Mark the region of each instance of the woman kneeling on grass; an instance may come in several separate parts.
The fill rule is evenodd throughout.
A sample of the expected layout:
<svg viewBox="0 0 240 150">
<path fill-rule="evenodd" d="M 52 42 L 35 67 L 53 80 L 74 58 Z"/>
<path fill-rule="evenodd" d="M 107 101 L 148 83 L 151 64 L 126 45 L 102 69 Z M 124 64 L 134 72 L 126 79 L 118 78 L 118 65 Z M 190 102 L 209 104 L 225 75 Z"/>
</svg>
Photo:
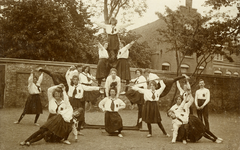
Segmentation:
<svg viewBox="0 0 240 150">
<path fill-rule="evenodd" d="M 74 131 L 76 132 L 76 128 L 74 124 L 74 118 L 76 118 L 82 113 L 82 109 L 77 109 L 73 114 L 73 109 L 69 102 L 69 100 L 65 90 L 65 87 L 63 85 L 59 85 L 59 86 L 53 93 L 53 97 L 57 99 L 58 99 L 60 94 L 60 90 L 63 94 L 63 103 L 65 104 L 60 106 L 62 107 L 57 107 L 58 111 L 57 110 L 58 114 L 53 116 L 49 119 L 47 121 L 43 126 L 41 126 L 39 130 L 32 134 L 29 138 L 19 144 L 21 145 L 25 145 L 29 146 L 33 143 L 38 141 L 44 138 L 46 142 L 61 142 L 61 141 L 66 144 L 71 144 L 67 139 L 72 129 L 75 129 Z M 54 139 L 50 138 L 54 137 Z M 76 135 L 75 138 L 76 140 Z"/>
</svg>

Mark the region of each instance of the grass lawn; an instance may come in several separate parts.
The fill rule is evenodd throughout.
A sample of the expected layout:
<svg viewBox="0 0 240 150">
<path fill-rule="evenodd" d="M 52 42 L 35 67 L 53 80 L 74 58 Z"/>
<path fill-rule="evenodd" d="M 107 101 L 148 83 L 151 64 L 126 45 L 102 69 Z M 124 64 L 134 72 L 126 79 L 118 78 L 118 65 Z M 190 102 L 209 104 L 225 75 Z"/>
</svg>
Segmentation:
<svg viewBox="0 0 240 150">
<path fill-rule="evenodd" d="M 43 140 L 33 144 L 29 147 L 19 145 L 19 143 L 29 137 L 33 133 L 39 129 L 39 127 L 33 125 L 35 115 L 26 115 L 23 119 L 20 124 L 13 124 L 19 117 L 23 109 L 19 108 L 5 108 L 0 110 L 0 150 L 15 150 L 19 149 L 30 150 L 32 149 L 37 150 L 62 150 L 66 149 L 73 150 L 240 150 L 240 116 L 231 114 L 210 114 L 209 118 L 210 122 L 210 129 L 215 135 L 224 139 L 224 142 L 220 144 L 214 143 L 204 138 L 196 143 L 188 143 L 186 146 L 181 143 L 171 144 L 171 139 L 164 136 L 157 125 L 152 125 L 153 129 L 153 138 L 146 138 L 147 132 L 123 130 L 123 138 L 113 136 L 109 136 L 105 133 L 102 133 L 103 129 L 85 129 L 82 131 L 85 136 L 79 136 L 78 142 L 74 142 L 74 137 L 71 133 L 68 140 L 73 144 L 68 145 L 57 143 L 47 143 Z M 136 124 L 137 110 L 123 110 L 119 112 L 123 119 L 123 124 L 126 126 L 132 126 Z M 86 122 L 89 124 L 104 124 L 104 113 L 95 111 L 86 113 Z M 167 118 L 165 112 L 161 112 L 162 120 L 163 125 L 168 133 L 172 135 L 171 128 L 172 130 L 171 120 Z M 44 113 L 40 117 L 38 123 L 42 126 L 48 117 L 48 111 L 44 110 Z"/>
</svg>

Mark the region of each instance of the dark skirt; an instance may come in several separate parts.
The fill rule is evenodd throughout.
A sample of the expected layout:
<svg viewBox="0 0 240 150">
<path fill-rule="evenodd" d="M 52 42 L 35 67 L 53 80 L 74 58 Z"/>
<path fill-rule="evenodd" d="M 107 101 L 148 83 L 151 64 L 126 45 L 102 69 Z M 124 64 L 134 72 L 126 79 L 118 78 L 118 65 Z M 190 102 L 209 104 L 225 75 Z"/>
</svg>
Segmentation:
<svg viewBox="0 0 240 150">
<path fill-rule="evenodd" d="M 106 132 L 108 132 L 110 134 L 116 131 L 117 130 L 121 129 L 123 126 L 122 119 L 118 112 L 107 112 L 109 111 L 105 112 L 105 128 Z"/>
<path fill-rule="evenodd" d="M 83 98 L 82 99 L 78 99 L 70 97 L 69 96 L 69 100 L 71 105 L 74 111 L 75 110 L 79 108 L 83 108 L 84 112 L 83 110 L 83 114 L 82 112 L 77 118 L 78 121 L 84 121 L 85 111 L 85 102 Z"/>
<path fill-rule="evenodd" d="M 188 132 L 188 140 L 191 142 L 195 142 L 201 139 L 205 132 L 205 127 L 203 123 L 196 117 L 192 115 L 189 116 L 189 121 L 188 125 L 189 123 Z M 180 141 L 184 140 L 184 135 L 186 131 L 185 130 L 183 125 L 179 128 L 178 132 L 177 141 L 178 141 L 182 142 Z"/>
<path fill-rule="evenodd" d="M 159 110 L 158 103 L 157 101 L 145 101 L 144 106 L 143 104 L 142 120 L 147 123 L 156 123 L 161 122 L 161 118 Z"/>
<path fill-rule="evenodd" d="M 56 114 L 49 113 L 49 115 L 47 119 L 48 120 L 54 116 L 58 115 Z"/>
<path fill-rule="evenodd" d="M 27 114 L 41 114 L 43 113 L 42 108 L 41 100 L 40 99 L 40 95 L 38 94 L 30 94 L 27 99 L 27 100 L 25 104 L 24 113 Z"/>
<path fill-rule="evenodd" d="M 189 129 L 188 138 L 191 142 L 195 142 L 201 139 L 205 132 L 205 127 L 203 123 L 202 123 L 200 119 L 199 119 L 195 116 L 190 114 L 189 117 Z"/>
<path fill-rule="evenodd" d="M 115 51 L 113 52 L 117 53 L 119 49 L 119 42 L 118 35 L 116 34 L 110 35 L 112 34 L 108 34 L 108 40 L 107 38 L 108 42 L 108 46 L 107 51 Z"/>
<path fill-rule="evenodd" d="M 130 71 L 130 67 L 128 61 L 129 60 L 125 58 L 121 58 L 119 59 L 118 59 L 116 67 L 117 71 L 117 75 L 123 80 L 130 80 L 131 78 Z"/>
<path fill-rule="evenodd" d="M 82 98 L 83 99 L 72 98 L 74 97 L 69 97 L 69 101 L 71 105 L 74 110 L 81 107 L 81 108 L 85 108 L 85 105 L 83 105 L 84 99 Z"/>
<path fill-rule="evenodd" d="M 92 102 L 92 104 L 95 104 L 97 102 L 97 98 L 101 95 L 99 90 L 96 90 L 92 91 L 84 91 L 83 98 L 83 100 L 88 102 Z"/>
<path fill-rule="evenodd" d="M 100 58 L 102 59 L 99 59 L 97 67 L 96 75 L 96 79 L 108 78 L 106 77 L 109 75 L 110 69 L 108 59 L 104 58 Z"/>
<path fill-rule="evenodd" d="M 72 131 L 72 125 L 73 123 L 72 122 L 68 123 L 70 122 L 65 122 L 61 115 L 57 115 L 52 117 L 42 126 L 41 127 L 41 128 L 45 128 L 52 132 L 55 135 L 61 138 L 63 138 L 67 135 Z"/>
<path fill-rule="evenodd" d="M 139 91 L 135 91 L 131 89 L 126 92 L 126 96 L 129 100 L 131 103 L 132 104 L 143 104 L 144 102 L 144 94 L 137 92 Z"/>
</svg>

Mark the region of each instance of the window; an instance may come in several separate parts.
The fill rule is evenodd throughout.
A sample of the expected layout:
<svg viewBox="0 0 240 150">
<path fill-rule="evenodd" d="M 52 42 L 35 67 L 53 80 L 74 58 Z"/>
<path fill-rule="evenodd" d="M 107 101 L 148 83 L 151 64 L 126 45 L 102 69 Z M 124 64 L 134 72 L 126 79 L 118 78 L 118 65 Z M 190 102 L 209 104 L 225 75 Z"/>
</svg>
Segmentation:
<svg viewBox="0 0 240 150">
<path fill-rule="evenodd" d="M 181 71 L 182 73 L 186 73 L 188 71 L 189 67 L 188 65 L 184 64 L 182 64 L 181 67 Z"/>
<path fill-rule="evenodd" d="M 165 62 L 166 63 L 162 63 L 162 70 L 167 71 L 171 70 L 170 69 L 170 64 Z"/>
<path fill-rule="evenodd" d="M 233 76 L 234 75 L 236 77 L 240 76 L 239 75 L 238 72 L 234 72 Z"/>
<path fill-rule="evenodd" d="M 232 73 L 230 71 L 226 71 L 226 76 L 231 76 Z"/>
<path fill-rule="evenodd" d="M 214 60 L 219 61 L 223 61 L 223 55 L 219 54 L 215 54 L 214 59 Z"/>
<path fill-rule="evenodd" d="M 215 72 L 214 70 L 214 75 L 222 75 L 222 72 L 218 70 L 216 70 Z"/>
</svg>

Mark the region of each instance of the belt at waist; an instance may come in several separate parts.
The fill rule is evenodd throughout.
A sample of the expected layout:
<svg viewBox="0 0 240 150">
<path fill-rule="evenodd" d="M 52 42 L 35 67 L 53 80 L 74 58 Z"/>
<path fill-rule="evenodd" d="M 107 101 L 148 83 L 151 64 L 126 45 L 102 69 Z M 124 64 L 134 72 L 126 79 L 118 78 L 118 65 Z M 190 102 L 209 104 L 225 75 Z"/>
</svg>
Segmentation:
<svg viewBox="0 0 240 150">
<path fill-rule="evenodd" d="M 203 100 L 201 101 L 205 100 L 204 101 L 207 99 L 197 99 L 199 100 Z"/>
</svg>

